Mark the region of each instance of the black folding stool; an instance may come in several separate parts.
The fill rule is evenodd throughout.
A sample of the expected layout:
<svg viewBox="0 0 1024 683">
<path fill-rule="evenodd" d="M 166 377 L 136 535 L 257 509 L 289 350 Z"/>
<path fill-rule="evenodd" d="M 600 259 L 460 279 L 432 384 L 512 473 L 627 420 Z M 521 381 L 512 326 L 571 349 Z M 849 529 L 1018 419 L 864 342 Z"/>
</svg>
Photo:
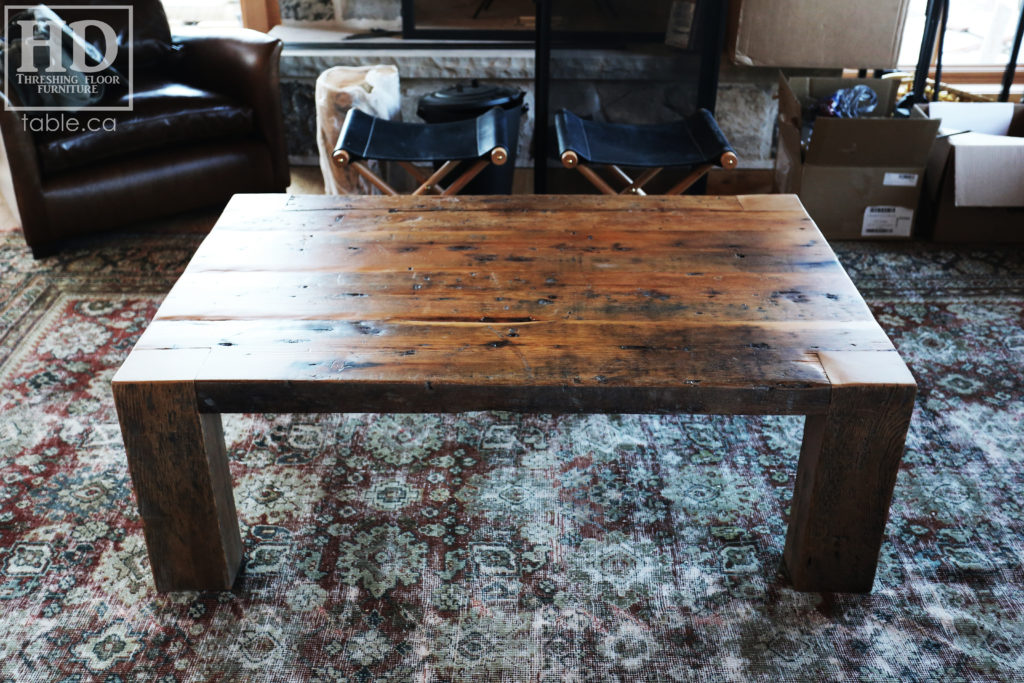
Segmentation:
<svg viewBox="0 0 1024 683">
<path fill-rule="evenodd" d="M 375 117 L 353 108 L 346 116 L 337 144 L 332 154 L 333 161 L 340 166 L 350 165 L 362 176 L 386 195 L 401 194 L 367 166 L 365 160 L 396 161 L 420 183 L 413 195 L 429 194 L 455 195 L 490 164 L 500 166 L 508 161 L 510 136 L 505 112 L 496 106 L 475 119 L 435 124 L 395 122 Z M 439 184 L 462 162 L 471 162 L 461 174 L 444 189 Z M 431 174 L 414 166 L 414 162 L 445 162 Z"/>
<path fill-rule="evenodd" d="M 647 194 L 642 188 L 663 169 L 669 167 L 686 167 L 692 170 L 664 194 L 681 194 L 715 166 L 731 169 L 737 166 L 738 158 L 712 115 L 703 108 L 684 120 L 667 124 L 635 125 L 603 123 L 585 120 L 564 109 L 555 114 L 555 122 L 562 164 L 567 168 L 575 168 L 604 194 Z M 614 189 L 591 165 L 606 165 L 615 177 L 627 184 L 621 191 Z M 635 180 L 623 170 L 622 166 L 646 168 Z"/>
</svg>

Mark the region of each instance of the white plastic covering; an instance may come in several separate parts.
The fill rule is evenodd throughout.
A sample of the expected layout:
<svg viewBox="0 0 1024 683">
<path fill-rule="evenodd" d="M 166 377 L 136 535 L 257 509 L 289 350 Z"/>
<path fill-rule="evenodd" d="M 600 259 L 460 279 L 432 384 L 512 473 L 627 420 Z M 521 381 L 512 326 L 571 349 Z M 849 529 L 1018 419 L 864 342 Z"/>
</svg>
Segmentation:
<svg viewBox="0 0 1024 683">
<path fill-rule="evenodd" d="M 400 117 L 400 101 L 399 74 L 396 67 L 389 65 L 373 65 L 358 67 L 333 67 L 321 73 L 316 82 L 315 93 L 319 158 L 327 194 L 369 194 L 376 191 L 351 168 L 340 168 L 332 162 L 331 157 L 347 113 L 353 107 L 377 117 L 397 121 Z"/>
</svg>

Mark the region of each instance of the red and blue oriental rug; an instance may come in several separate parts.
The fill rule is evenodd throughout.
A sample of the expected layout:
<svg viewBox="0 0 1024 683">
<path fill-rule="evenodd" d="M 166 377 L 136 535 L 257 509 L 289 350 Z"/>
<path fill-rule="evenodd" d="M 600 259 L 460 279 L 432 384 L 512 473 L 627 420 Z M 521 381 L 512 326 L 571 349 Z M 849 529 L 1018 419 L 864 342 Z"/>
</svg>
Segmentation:
<svg viewBox="0 0 1024 683">
<path fill-rule="evenodd" d="M 801 594 L 790 589 L 780 563 L 803 420 L 674 416 L 422 415 L 231 415 L 224 419 L 246 552 L 245 570 L 233 592 L 156 594 L 153 588 L 111 396 L 110 379 L 198 244 L 200 236 L 139 236 L 102 242 L 34 263 L 16 234 L 0 235 L 0 678 L 4 681 L 666 681 L 768 680 L 976 681 L 1024 677 L 1024 251 L 901 244 L 840 246 L 841 258 L 922 386 L 872 595 Z"/>
</svg>

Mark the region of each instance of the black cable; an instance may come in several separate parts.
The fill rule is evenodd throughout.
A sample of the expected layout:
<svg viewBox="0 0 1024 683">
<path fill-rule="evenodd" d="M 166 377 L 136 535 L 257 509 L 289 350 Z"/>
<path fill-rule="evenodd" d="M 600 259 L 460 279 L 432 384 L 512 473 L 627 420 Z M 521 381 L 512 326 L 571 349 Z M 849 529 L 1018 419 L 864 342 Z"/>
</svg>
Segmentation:
<svg viewBox="0 0 1024 683">
<path fill-rule="evenodd" d="M 915 72 L 912 90 L 909 94 L 909 99 L 912 103 L 923 103 L 927 101 L 924 95 L 926 81 L 935 44 L 936 35 L 939 21 L 938 7 L 940 0 L 928 0 L 925 28 L 919 52 L 919 56 Z"/>
<path fill-rule="evenodd" d="M 547 192 L 547 181 L 550 71 L 551 37 L 551 4 L 554 0 L 537 0 L 536 5 L 535 38 L 535 63 L 534 112 L 535 122 L 533 139 L 534 157 L 534 192 L 539 195 Z"/>
<path fill-rule="evenodd" d="M 999 97 L 999 102 L 1007 102 L 1009 98 L 1010 89 L 1013 83 L 1018 59 L 1024 34 L 1024 4 L 1022 4 L 1015 37 L 1009 60 L 1003 75 L 1002 84 L 1002 88 Z"/>
<path fill-rule="evenodd" d="M 942 0 L 942 15 L 938 38 L 938 42 L 935 73 L 932 98 L 932 101 L 938 101 L 941 81 L 942 67 L 942 61 L 944 46 L 944 41 L 948 19 L 949 11 L 949 0 Z"/>
</svg>

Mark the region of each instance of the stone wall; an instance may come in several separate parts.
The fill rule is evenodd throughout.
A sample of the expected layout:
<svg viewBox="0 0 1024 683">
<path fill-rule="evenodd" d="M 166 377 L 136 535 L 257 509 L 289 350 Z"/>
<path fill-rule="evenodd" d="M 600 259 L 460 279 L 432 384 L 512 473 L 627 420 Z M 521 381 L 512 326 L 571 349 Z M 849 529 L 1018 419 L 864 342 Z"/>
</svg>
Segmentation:
<svg viewBox="0 0 1024 683">
<path fill-rule="evenodd" d="M 528 151 L 532 129 L 532 79 L 534 75 L 534 53 L 530 50 L 383 49 L 378 50 L 323 48 L 291 49 L 289 43 L 306 42 L 299 27 L 337 30 L 401 29 L 401 0 L 280 0 L 285 27 L 278 28 L 287 44 L 282 61 L 282 83 L 289 134 L 289 151 L 295 164 L 312 164 L 316 159 L 313 85 L 318 74 L 331 67 L 388 63 L 397 67 L 401 78 L 403 120 L 416 121 L 416 103 L 424 94 L 473 79 L 525 89 L 528 112 L 522 124 L 518 165 L 532 165 Z M 685 76 L 694 70 L 685 56 L 664 46 L 654 45 L 638 53 L 593 50 L 557 53 L 552 63 L 551 110 L 563 107 L 601 121 L 643 123 L 669 122 L 692 111 L 693 90 Z M 745 167 L 766 167 L 771 164 L 777 73 L 774 69 L 739 68 L 724 64 L 720 77 L 717 118 Z"/>
<path fill-rule="evenodd" d="M 521 131 L 518 165 L 532 165 L 529 147 L 533 129 L 533 51 L 528 49 L 485 50 L 290 48 L 288 44 L 309 43 L 310 31 L 317 28 L 315 41 L 324 41 L 325 29 L 356 30 L 401 28 L 401 0 L 280 0 L 284 25 L 274 30 L 287 42 L 282 61 L 282 86 L 289 139 L 289 151 L 294 163 L 316 164 L 314 84 L 319 72 L 336 65 L 394 64 L 400 70 L 404 120 L 415 121 L 416 101 L 425 94 L 473 79 L 524 89 L 528 110 Z M 581 115 L 612 122 L 654 123 L 673 120 L 692 111 L 694 95 L 689 75 L 695 69 L 689 58 L 659 44 L 637 52 L 599 51 L 557 52 L 552 64 L 551 109 L 564 106 Z M 776 109 L 777 70 L 724 65 L 721 70 L 716 118 L 746 167 L 770 167 Z"/>
<path fill-rule="evenodd" d="M 400 71 L 404 121 L 418 121 L 415 112 L 418 100 L 425 94 L 473 79 L 524 89 L 528 111 L 522 123 L 518 164 L 525 166 L 533 165 L 529 150 L 533 127 L 533 50 L 391 50 L 290 49 L 286 47 L 282 60 L 282 89 L 289 140 L 289 152 L 295 164 L 316 164 L 314 89 L 316 77 L 325 69 L 338 65 L 394 64 Z M 674 120 L 693 110 L 694 88 L 678 75 L 690 72 L 694 66 L 663 48 L 654 48 L 647 54 L 587 50 L 558 56 L 552 63 L 551 105 L 553 110 L 563 106 L 581 115 L 612 122 L 656 123 Z M 726 67 L 721 76 L 716 117 L 746 167 L 768 167 L 771 163 L 777 72 L 772 70 Z"/>
<path fill-rule="evenodd" d="M 364 29 L 373 27 L 388 29 L 401 28 L 401 0 L 279 0 L 282 20 L 287 25 L 331 24 L 342 27 Z"/>
</svg>

